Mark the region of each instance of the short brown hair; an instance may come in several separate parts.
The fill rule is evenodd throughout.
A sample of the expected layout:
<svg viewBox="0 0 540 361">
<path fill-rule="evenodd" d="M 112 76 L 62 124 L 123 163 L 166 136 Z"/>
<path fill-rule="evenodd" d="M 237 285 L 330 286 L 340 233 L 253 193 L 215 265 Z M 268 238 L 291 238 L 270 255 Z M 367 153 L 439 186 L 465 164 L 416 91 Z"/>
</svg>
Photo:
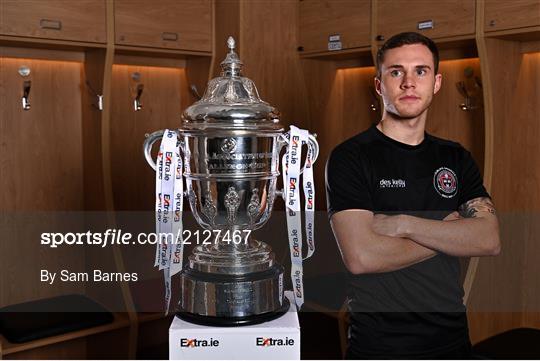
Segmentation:
<svg viewBox="0 0 540 361">
<path fill-rule="evenodd" d="M 378 51 L 376 61 L 377 77 L 380 78 L 381 74 L 381 67 L 384 60 L 384 55 L 387 50 L 400 47 L 404 45 L 421 44 L 425 45 L 431 52 L 433 56 L 435 74 L 437 74 L 439 65 L 439 52 L 437 47 L 435 43 L 429 38 L 421 34 L 414 32 L 405 32 L 394 35 L 386 41 Z"/>
</svg>

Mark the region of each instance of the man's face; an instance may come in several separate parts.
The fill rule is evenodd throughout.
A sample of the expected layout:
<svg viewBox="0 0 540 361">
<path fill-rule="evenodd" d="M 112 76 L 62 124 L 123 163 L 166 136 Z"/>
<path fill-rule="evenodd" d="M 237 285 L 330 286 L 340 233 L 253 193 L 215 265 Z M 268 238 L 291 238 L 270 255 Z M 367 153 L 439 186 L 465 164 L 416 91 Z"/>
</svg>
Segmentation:
<svg viewBox="0 0 540 361">
<path fill-rule="evenodd" d="M 415 118 L 427 110 L 432 101 L 433 95 L 439 91 L 441 84 L 442 76 L 435 73 L 433 57 L 431 52 L 424 44 L 406 45 L 385 51 L 384 61 L 381 65 L 381 74 L 380 79 L 375 79 L 375 84 L 377 92 L 382 96 L 386 112 L 390 113 L 400 118 Z"/>
</svg>

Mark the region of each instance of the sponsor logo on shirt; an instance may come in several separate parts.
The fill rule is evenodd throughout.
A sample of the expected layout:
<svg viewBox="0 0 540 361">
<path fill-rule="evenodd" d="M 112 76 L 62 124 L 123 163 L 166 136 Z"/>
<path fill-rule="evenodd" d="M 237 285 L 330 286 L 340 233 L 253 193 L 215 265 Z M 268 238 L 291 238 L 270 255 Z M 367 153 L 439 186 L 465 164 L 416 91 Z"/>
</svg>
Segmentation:
<svg viewBox="0 0 540 361">
<path fill-rule="evenodd" d="M 406 188 L 406 184 L 405 180 L 401 179 L 381 179 L 379 183 L 379 188 Z"/>
<path fill-rule="evenodd" d="M 454 197 L 457 193 L 458 185 L 456 173 L 452 170 L 446 167 L 440 167 L 435 171 L 433 180 L 434 188 L 442 197 L 446 198 L 450 198 Z"/>
</svg>

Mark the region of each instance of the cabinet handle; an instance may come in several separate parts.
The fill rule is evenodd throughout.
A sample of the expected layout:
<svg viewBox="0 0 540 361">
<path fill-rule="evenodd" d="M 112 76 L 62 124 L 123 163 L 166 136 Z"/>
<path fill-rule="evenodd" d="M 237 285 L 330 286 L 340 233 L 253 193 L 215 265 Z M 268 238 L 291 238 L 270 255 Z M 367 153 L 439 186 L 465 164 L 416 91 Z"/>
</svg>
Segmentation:
<svg viewBox="0 0 540 361">
<path fill-rule="evenodd" d="M 178 39 L 178 35 L 177 33 L 167 32 L 163 32 L 162 35 L 162 39 L 164 40 L 173 41 L 177 41 Z"/>
<path fill-rule="evenodd" d="M 490 20 L 489 25 L 490 26 L 495 26 L 496 25 L 496 21 L 494 20 Z"/>
<path fill-rule="evenodd" d="M 377 41 L 384 41 L 385 37 L 382 35 L 377 35 L 376 38 Z"/>
<path fill-rule="evenodd" d="M 42 19 L 40 21 L 40 26 L 42 29 L 46 29 L 61 30 L 62 26 L 62 22 L 58 20 L 54 20 Z"/>
</svg>

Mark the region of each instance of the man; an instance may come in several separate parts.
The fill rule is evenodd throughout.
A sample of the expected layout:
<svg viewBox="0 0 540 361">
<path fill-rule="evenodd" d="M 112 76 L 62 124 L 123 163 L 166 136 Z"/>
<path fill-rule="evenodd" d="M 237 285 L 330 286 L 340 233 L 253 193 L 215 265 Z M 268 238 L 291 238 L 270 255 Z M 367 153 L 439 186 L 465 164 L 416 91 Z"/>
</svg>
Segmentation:
<svg viewBox="0 0 540 361">
<path fill-rule="evenodd" d="M 498 224 L 493 205 L 483 185 L 480 173 L 469 152 L 460 145 L 425 133 L 425 125 L 431 100 L 441 87 L 442 75 L 438 73 L 439 52 L 433 41 L 418 33 L 401 33 L 389 39 L 378 52 L 375 86 L 384 103 L 382 119 L 378 124 L 337 146 L 329 157 L 326 170 L 328 206 L 331 223 L 344 263 L 351 275 L 349 298 L 351 323 L 348 358 L 466 358 L 471 350 L 460 276 L 459 257 L 497 255 L 500 251 Z"/>
</svg>

